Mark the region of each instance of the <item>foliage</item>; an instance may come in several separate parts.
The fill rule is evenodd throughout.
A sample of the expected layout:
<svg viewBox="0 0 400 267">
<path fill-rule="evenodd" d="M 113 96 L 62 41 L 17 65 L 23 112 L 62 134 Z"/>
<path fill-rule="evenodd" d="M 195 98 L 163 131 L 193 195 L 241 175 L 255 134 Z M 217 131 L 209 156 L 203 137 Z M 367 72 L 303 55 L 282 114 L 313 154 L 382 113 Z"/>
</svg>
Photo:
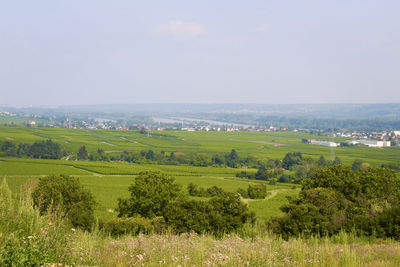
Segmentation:
<svg viewBox="0 0 400 267">
<path fill-rule="evenodd" d="M 283 159 L 282 163 L 282 167 L 286 169 L 290 169 L 291 167 L 295 165 L 299 165 L 302 163 L 303 157 L 301 152 L 288 152 Z"/>
<path fill-rule="evenodd" d="M 148 234 L 153 233 L 154 229 L 153 220 L 139 216 L 124 218 L 113 218 L 107 221 L 100 223 L 99 228 L 103 230 L 107 233 L 113 236 L 120 236 L 130 234 L 128 235 Z"/>
<path fill-rule="evenodd" d="M 257 199 L 264 199 L 267 195 L 266 185 L 262 184 L 257 184 L 259 185 L 249 185 L 246 191 L 245 189 L 240 188 L 236 191 L 244 198 Z"/>
<path fill-rule="evenodd" d="M 54 142 L 50 139 L 49 140 L 38 142 L 33 143 L 29 150 L 28 155 L 29 157 L 47 159 L 60 159 L 63 155 L 63 153 L 59 144 Z"/>
<path fill-rule="evenodd" d="M 150 171 L 140 172 L 140 175 L 136 178 L 134 183 L 129 187 L 130 197 L 126 199 L 118 199 L 118 205 L 119 217 L 125 216 L 132 217 L 136 215 L 140 215 L 146 218 L 151 218 L 162 215 L 164 209 L 170 201 L 176 199 L 180 194 L 180 185 L 176 184 L 174 178 L 159 172 Z"/>
<path fill-rule="evenodd" d="M 29 184 L 21 189 L 22 193 L 18 200 L 13 196 L 4 178 L 0 186 L 0 266 L 41 266 L 43 263 L 54 262 L 64 263 L 71 260 L 68 255 L 66 246 L 72 229 L 63 220 L 51 214 L 45 214 L 41 217 L 39 211 L 32 206 L 31 192 L 32 188 Z"/>
<path fill-rule="evenodd" d="M 211 233 L 219 235 L 225 233 L 229 233 L 243 226 L 245 222 L 254 220 L 254 214 L 248 211 L 247 205 L 241 201 L 238 194 L 228 193 L 221 197 L 217 197 L 207 201 L 186 200 L 174 201 L 169 204 L 164 212 L 164 217 L 166 222 L 175 232 L 180 233 L 194 231 L 198 233 Z"/>
<path fill-rule="evenodd" d="M 354 172 L 351 167 L 341 166 L 331 166 L 315 170 L 311 178 L 303 181 L 302 190 L 298 198 L 292 199 L 289 204 L 282 206 L 282 211 L 286 213 L 283 217 L 273 218 L 271 225 L 275 232 L 282 235 L 286 238 L 291 235 L 309 234 L 328 235 L 333 235 L 343 230 L 348 232 L 355 231 L 360 235 L 375 235 L 383 237 L 391 237 L 400 239 L 399 233 L 394 226 L 399 219 L 395 212 L 400 204 L 400 180 L 391 169 L 371 168 Z"/>
<path fill-rule="evenodd" d="M 189 195 L 193 196 L 202 197 L 207 197 L 224 196 L 226 193 L 223 189 L 217 186 L 213 186 L 206 189 L 197 185 L 190 183 L 187 187 Z"/>
<path fill-rule="evenodd" d="M 78 160 L 87 160 L 88 158 L 88 153 L 85 146 L 81 146 L 78 151 L 77 156 Z"/>
<path fill-rule="evenodd" d="M 94 222 L 94 213 L 95 201 L 93 196 L 89 191 L 82 187 L 77 178 L 72 177 L 65 175 L 51 175 L 43 178 L 39 178 L 39 182 L 36 189 L 33 191 L 32 196 L 34 204 L 40 210 L 41 214 L 45 214 L 47 212 L 56 212 L 58 209 L 65 214 L 65 216 L 74 226 L 89 230 Z"/>
</svg>

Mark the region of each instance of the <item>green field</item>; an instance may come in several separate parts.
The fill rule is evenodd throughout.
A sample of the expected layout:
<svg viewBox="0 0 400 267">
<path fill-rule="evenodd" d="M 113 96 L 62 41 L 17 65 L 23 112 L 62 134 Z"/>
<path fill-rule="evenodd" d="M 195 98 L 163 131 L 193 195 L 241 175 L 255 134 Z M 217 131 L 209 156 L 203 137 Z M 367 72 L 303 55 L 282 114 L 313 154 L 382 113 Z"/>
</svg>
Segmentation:
<svg viewBox="0 0 400 267">
<path fill-rule="evenodd" d="M 51 174 L 69 174 L 78 177 L 83 185 L 92 191 L 98 203 L 96 213 L 100 217 L 111 217 L 116 216 L 116 212 L 112 212 L 117 206 L 117 200 L 121 197 L 127 197 L 129 194 L 128 189 L 129 185 L 133 183 L 135 176 L 142 171 L 149 170 L 161 171 L 175 177 L 176 181 L 185 189 L 189 183 L 195 183 L 202 187 L 218 186 L 229 192 L 235 192 L 239 188 L 247 189 L 249 184 L 260 183 L 267 183 L 262 181 L 249 180 L 235 177 L 237 169 L 207 167 L 152 165 L 140 165 L 122 162 L 90 162 L 55 160 L 42 160 L 7 158 L 0 159 L 0 175 L 5 177 L 10 187 L 14 192 L 18 193 L 20 186 L 27 182 L 36 182 L 40 176 Z M 279 206 L 287 200 L 280 198 L 281 194 L 278 194 L 279 201 L 272 202 L 273 198 L 263 201 L 249 203 L 251 209 L 255 211 L 258 217 L 263 218 L 268 218 L 272 215 L 280 214 Z M 279 191 L 282 190 L 297 193 L 297 190 L 292 190 L 292 185 L 288 184 L 280 184 L 276 185 L 267 185 L 267 190 Z"/>
<path fill-rule="evenodd" d="M 194 152 L 202 152 L 210 155 L 219 152 L 228 152 L 235 148 L 243 156 L 250 154 L 263 158 L 282 159 L 287 152 L 300 151 L 305 155 L 317 158 L 322 155 L 329 159 L 333 154 L 340 157 L 345 164 L 349 164 L 355 159 L 361 159 L 373 165 L 392 162 L 396 163 L 400 162 L 400 147 L 380 149 L 361 147 L 346 147 L 333 149 L 326 147 L 300 143 L 302 138 L 312 138 L 326 140 L 332 139 L 300 133 L 288 132 L 193 132 L 171 131 L 154 132 L 149 136 L 133 131 L 99 130 L 48 128 L 0 127 L 0 141 L 8 140 L 18 143 L 24 142 L 32 143 L 38 140 L 51 139 L 60 144 L 69 153 L 76 152 L 81 145 L 85 145 L 89 152 L 95 152 L 99 147 L 109 153 L 126 151 L 137 151 L 151 149 L 155 151 Z M 209 167 L 204 167 L 146 164 L 136 164 L 124 162 L 103 162 L 52 160 L 41 160 L 25 158 L 11 158 L 1 157 L 0 162 L 0 177 L 5 176 L 13 191 L 18 192 L 20 186 L 29 180 L 35 182 L 41 176 L 52 174 L 67 174 L 79 177 L 84 186 L 93 192 L 98 202 L 96 214 L 103 217 L 117 216 L 113 211 L 117 206 L 117 198 L 128 196 L 128 186 L 134 182 L 134 177 L 142 171 L 149 170 L 160 171 L 175 177 L 178 183 L 185 188 L 190 183 L 194 183 L 202 187 L 218 186 L 227 191 L 235 192 L 239 188 L 246 189 L 249 184 L 266 182 L 238 178 L 234 175 L 241 169 Z M 281 214 L 279 207 L 287 201 L 286 196 L 294 196 L 299 192 L 289 184 L 280 184 L 273 186 L 267 185 L 270 195 L 264 200 L 246 200 L 251 210 L 255 211 L 258 217 L 264 219 Z M 255 172 L 254 168 L 246 171 Z M 333 139 L 338 142 L 344 139 Z"/>
<path fill-rule="evenodd" d="M 38 140 L 50 139 L 61 144 L 68 153 L 77 152 L 81 145 L 85 145 L 89 152 L 95 152 L 99 147 L 109 153 L 126 151 L 137 151 L 151 149 L 155 151 L 178 152 L 200 152 L 210 154 L 221 152 L 229 152 L 233 149 L 237 150 L 241 156 L 246 156 L 250 154 L 262 158 L 282 159 L 287 152 L 301 152 L 305 155 L 317 158 L 323 154 L 328 160 L 334 156 L 340 157 L 343 163 L 349 164 L 356 159 L 361 159 L 373 165 L 378 166 L 383 163 L 400 163 L 400 147 L 381 148 L 355 147 L 342 147 L 334 148 L 301 143 L 302 138 L 323 140 L 344 141 L 344 138 L 330 138 L 302 133 L 288 132 L 200 132 L 166 131 L 154 132 L 150 135 L 140 133 L 136 131 L 110 130 L 71 129 L 57 128 L 21 127 L 0 127 L 0 141 L 10 140 L 18 143 L 22 142 L 31 143 Z"/>
</svg>

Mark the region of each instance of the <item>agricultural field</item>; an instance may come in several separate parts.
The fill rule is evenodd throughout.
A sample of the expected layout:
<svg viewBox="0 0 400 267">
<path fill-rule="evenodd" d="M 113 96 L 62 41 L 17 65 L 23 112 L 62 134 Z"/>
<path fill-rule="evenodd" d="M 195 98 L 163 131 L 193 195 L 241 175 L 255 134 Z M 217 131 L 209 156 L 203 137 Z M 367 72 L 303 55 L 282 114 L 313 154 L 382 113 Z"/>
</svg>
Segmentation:
<svg viewBox="0 0 400 267">
<path fill-rule="evenodd" d="M 211 154 L 222 152 L 229 152 L 233 149 L 237 150 L 240 155 L 245 156 L 249 154 L 262 158 L 282 159 L 286 153 L 300 151 L 305 155 L 317 158 L 322 155 L 329 159 L 333 155 L 340 157 L 344 164 L 351 164 L 354 159 L 361 159 L 373 165 L 378 166 L 383 163 L 396 163 L 400 161 L 400 147 L 380 149 L 361 147 L 355 147 L 331 148 L 300 143 L 302 138 L 313 138 L 323 140 L 343 141 L 343 138 L 328 138 L 300 133 L 286 132 L 198 132 L 164 131 L 142 134 L 137 131 L 70 129 L 52 128 L 18 127 L 0 127 L 0 141 L 9 140 L 16 143 L 32 143 L 38 140 L 51 139 L 60 144 L 69 153 L 76 153 L 81 145 L 85 145 L 90 153 L 94 153 L 99 148 L 104 149 L 106 153 L 147 150 L 177 152 L 201 152 Z M 19 187 L 28 181 L 36 182 L 40 176 L 52 174 L 64 174 L 73 175 L 79 178 L 83 185 L 93 192 L 98 202 L 96 215 L 107 218 L 115 216 L 118 198 L 128 196 L 128 187 L 139 173 L 146 170 L 160 171 L 175 177 L 176 181 L 185 188 L 190 182 L 205 188 L 216 185 L 227 191 L 234 192 L 241 188 L 246 189 L 249 184 L 260 183 L 265 183 L 270 194 L 264 200 L 246 200 L 251 210 L 255 211 L 258 218 L 265 219 L 281 214 L 279 207 L 287 201 L 286 196 L 294 196 L 298 194 L 298 188 L 290 184 L 269 185 L 263 181 L 249 180 L 245 178 L 237 178 L 236 174 L 240 169 L 229 168 L 203 167 L 148 164 L 138 164 L 123 162 L 107 162 L 56 160 L 44 160 L 25 158 L 14 158 L 0 157 L 0 177 L 5 177 L 13 191 L 18 193 Z M 255 172 L 255 169 L 246 169 L 247 172 Z"/>
<path fill-rule="evenodd" d="M 317 159 L 321 154 L 328 160 L 338 155 L 344 164 L 350 164 L 357 158 L 379 167 L 382 163 L 400 163 L 400 147 L 379 148 L 357 147 L 359 146 L 333 148 L 302 143 L 301 138 L 309 139 L 326 140 L 339 142 L 347 140 L 343 138 L 331 138 L 303 133 L 287 132 L 196 132 L 174 131 L 159 131 L 146 134 L 142 134 L 137 131 L 74 129 L 30 127 L 0 127 L 0 141 L 8 140 L 18 143 L 32 143 L 38 140 L 51 139 L 59 144 L 69 153 L 76 153 L 81 145 L 85 145 L 90 154 L 101 148 L 107 153 L 119 153 L 123 151 L 138 151 L 151 149 L 155 151 L 178 152 L 197 152 L 211 155 L 220 152 L 230 152 L 233 148 L 242 156 L 252 155 L 261 158 L 282 159 L 287 152 L 301 152 L 305 155 Z"/>
<path fill-rule="evenodd" d="M 260 218 L 268 218 L 273 215 L 280 214 L 279 208 L 281 204 L 286 203 L 286 199 L 281 197 L 280 190 L 283 192 L 290 191 L 297 195 L 297 190 L 292 189 L 293 185 L 289 184 L 268 185 L 266 182 L 234 177 L 238 169 L 206 167 L 180 166 L 157 165 L 153 164 L 141 165 L 123 162 L 87 162 L 77 161 L 55 160 L 24 159 L 12 158 L 0 158 L 0 177 L 6 178 L 7 182 L 12 190 L 18 194 L 19 188 L 27 182 L 32 183 L 37 182 L 39 177 L 51 174 L 66 174 L 73 175 L 79 178 L 80 182 L 93 193 L 98 203 L 96 213 L 97 217 L 110 218 L 116 216 L 114 210 L 117 206 L 118 198 L 123 198 L 129 196 L 128 188 L 133 182 L 136 175 L 143 171 L 147 170 L 160 171 L 175 177 L 176 181 L 185 189 L 190 182 L 206 188 L 213 186 L 217 186 L 222 188 L 226 191 L 233 192 L 240 188 L 247 189 L 249 184 L 262 183 L 266 184 L 268 190 L 274 191 L 274 197 L 266 200 L 254 201 L 248 205 L 256 214 Z M 275 200 L 275 194 L 278 198 L 278 201 Z"/>
</svg>

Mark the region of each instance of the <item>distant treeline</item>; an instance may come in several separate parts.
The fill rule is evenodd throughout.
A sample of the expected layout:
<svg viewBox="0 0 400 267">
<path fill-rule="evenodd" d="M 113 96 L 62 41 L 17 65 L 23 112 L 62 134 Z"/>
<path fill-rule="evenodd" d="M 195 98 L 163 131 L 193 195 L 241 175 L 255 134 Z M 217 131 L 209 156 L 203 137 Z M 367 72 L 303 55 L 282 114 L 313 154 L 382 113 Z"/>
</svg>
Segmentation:
<svg viewBox="0 0 400 267">
<path fill-rule="evenodd" d="M 301 152 L 288 152 L 282 160 L 276 160 L 270 159 L 264 164 L 260 164 L 256 173 L 246 171 L 242 171 L 236 174 L 237 177 L 245 177 L 251 179 L 269 181 L 270 184 L 275 184 L 276 182 L 291 183 L 299 184 L 302 180 L 311 176 L 312 170 L 316 167 L 324 167 L 334 165 L 340 165 L 342 164 L 341 160 L 337 157 L 332 161 L 330 160 L 326 160 L 322 155 L 317 161 L 310 157 L 304 157 Z M 290 171 L 294 174 L 289 174 L 285 173 L 285 169 Z"/>
<path fill-rule="evenodd" d="M 147 150 L 129 152 L 128 150 L 118 155 L 107 155 L 102 149 L 98 149 L 96 153 L 87 154 L 85 157 L 80 157 L 78 152 L 78 159 L 85 159 L 93 161 L 113 161 L 117 160 L 140 164 L 141 163 L 155 163 L 165 165 L 179 165 L 206 166 L 217 166 L 235 168 L 243 166 L 255 167 L 259 165 L 259 160 L 253 156 L 249 155 L 246 157 L 240 157 L 236 150 L 232 149 L 230 153 L 218 153 L 213 155 L 209 155 L 204 153 L 188 152 L 171 152 Z"/>
<path fill-rule="evenodd" d="M 52 140 L 38 141 L 32 144 L 22 143 L 17 145 L 9 140 L 0 143 L 0 150 L 8 157 L 27 157 L 45 159 L 60 159 L 65 156 L 70 160 L 110 161 L 124 161 L 132 163 L 155 163 L 165 165 L 181 165 L 204 166 L 215 166 L 237 168 L 242 166 L 257 167 L 260 163 L 258 159 L 250 155 L 246 157 L 240 157 L 236 150 L 232 149 L 230 153 L 218 153 L 213 155 L 209 155 L 204 153 L 188 152 L 171 152 L 147 150 L 129 152 L 125 151 L 119 154 L 113 153 L 107 153 L 102 149 L 99 148 L 95 153 L 89 153 L 84 145 L 80 147 L 77 153 L 67 154 L 58 143 L 53 142 Z"/>
<path fill-rule="evenodd" d="M 49 139 L 45 141 L 37 141 L 32 144 L 22 143 L 18 144 L 18 146 L 14 143 L 10 141 L 6 141 L 0 144 L 0 149 L 6 156 L 11 157 L 28 157 L 40 159 L 61 159 L 65 154 L 60 145 L 56 143 Z"/>
</svg>

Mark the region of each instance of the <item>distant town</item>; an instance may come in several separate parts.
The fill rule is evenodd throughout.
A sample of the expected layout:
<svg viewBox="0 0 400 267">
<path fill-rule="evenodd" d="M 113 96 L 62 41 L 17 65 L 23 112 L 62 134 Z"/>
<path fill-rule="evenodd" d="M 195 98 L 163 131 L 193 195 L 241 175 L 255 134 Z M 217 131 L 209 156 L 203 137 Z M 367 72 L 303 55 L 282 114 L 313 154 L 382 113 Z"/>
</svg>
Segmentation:
<svg viewBox="0 0 400 267">
<path fill-rule="evenodd" d="M 302 139 L 301 141 L 308 144 L 333 147 L 346 146 L 363 146 L 380 148 L 400 145 L 400 130 L 396 131 L 383 131 L 379 132 L 371 131 L 352 131 L 342 130 L 338 131 L 330 130 L 297 128 L 291 127 L 284 127 L 273 125 L 264 126 L 256 125 L 249 125 L 216 121 L 182 117 L 163 118 L 155 117 L 147 117 L 139 122 L 136 118 L 134 120 L 115 118 L 115 119 L 95 117 L 91 117 L 79 118 L 79 116 L 56 115 L 24 114 L 20 114 L 4 111 L 0 113 L 0 124 L 10 126 L 23 125 L 27 127 L 56 127 L 74 129 L 97 129 L 120 130 L 162 131 L 168 130 L 193 132 L 200 131 L 235 132 L 233 131 L 266 132 L 277 132 L 279 131 L 308 133 L 324 137 L 323 139 L 340 137 L 345 138 L 342 142 L 312 139 Z"/>
</svg>

